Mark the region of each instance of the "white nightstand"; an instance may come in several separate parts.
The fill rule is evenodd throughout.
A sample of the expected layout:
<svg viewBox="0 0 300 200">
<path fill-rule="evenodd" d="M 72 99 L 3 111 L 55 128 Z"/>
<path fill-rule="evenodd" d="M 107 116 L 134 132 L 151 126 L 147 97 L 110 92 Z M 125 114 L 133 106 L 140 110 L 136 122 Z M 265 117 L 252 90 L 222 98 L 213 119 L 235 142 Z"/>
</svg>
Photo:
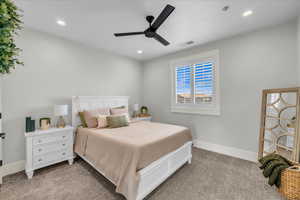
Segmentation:
<svg viewBox="0 0 300 200">
<path fill-rule="evenodd" d="M 152 116 L 147 116 L 149 117 L 140 117 L 132 118 L 131 120 L 132 122 L 145 121 L 151 121 L 152 120 Z"/>
<path fill-rule="evenodd" d="M 72 165 L 74 157 L 73 152 L 73 143 L 74 139 L 73 132 L 73 127 L 69 126 L 64 127 L 66 128 L 51 128 L 47 130 L 36 130 L 35 132 L 31 132 L 25 133 L 26 143 L 26 164 L 25 169 L 28 179 L 31 179 L 35 170 L 41 168 L 63 161 L 68 160 L 69 164 Z"/>
</svg>

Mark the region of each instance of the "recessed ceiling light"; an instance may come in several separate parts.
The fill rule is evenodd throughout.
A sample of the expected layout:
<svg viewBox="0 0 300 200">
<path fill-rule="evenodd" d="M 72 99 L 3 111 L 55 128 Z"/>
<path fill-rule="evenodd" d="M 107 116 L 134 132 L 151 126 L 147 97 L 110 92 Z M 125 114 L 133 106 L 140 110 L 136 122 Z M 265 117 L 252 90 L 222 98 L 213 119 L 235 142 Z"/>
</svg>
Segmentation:
<svg viewBox="0 0 300 200">
<path fill-rule="evenodd" d="M 62 26 L 66 26 L 66 22 L 60 19 L 59 19 L 55 22 L 59 25 Z"/>
<path fill-rule="evenodd" d="M 244 12 L 243 15 L 245 17 L 247 17 L 253 14 L 253 11 L 252 10 L 248 10 Z"/>
<path fill-rule="evenodd" d="M 142 54 L 144 52 L 142 50 L 138 50 L 137 52 L 138 54 Z"/>
</svg>

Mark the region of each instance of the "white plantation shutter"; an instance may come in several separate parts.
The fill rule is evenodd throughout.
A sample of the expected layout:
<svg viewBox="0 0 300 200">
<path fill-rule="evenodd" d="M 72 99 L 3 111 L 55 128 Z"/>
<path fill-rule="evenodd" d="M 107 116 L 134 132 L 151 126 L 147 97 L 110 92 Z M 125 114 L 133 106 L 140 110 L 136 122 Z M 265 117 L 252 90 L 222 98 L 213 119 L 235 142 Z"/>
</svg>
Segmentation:
<svg viewBox="0 0 300 200">
<path fill-rule="evenodd" d="M 185 59 L 180 59 L 175 61 L 171 64 L 172 70 L 173 75 L 174 73 L 172 84 L 173 84 L 172 95 L 172 102 L 171 106 L 172 112 L 195 113 L 201 114 L 216 115 L 220 115 L 219 84 L 218 70 L 219 60 L 219 54 L 218 50 L 214 50 L 194 57 L 189 57 Z"/>
<path fill-rule="evenodd" d="M 192 67 L 190 66 L 179 66 L 181 67 L 176 67 L 176 102 L 180 104 L 185 103 L 190 103 L 193 101 L 191 83 L 192 85 L 192 79 L 191 81 L 192 73 Z"/>
<path fill-rule="evenodd" d="M 194 66 L 194 101 L 196 104 L 201 103 L 209 103 L 213 101 L 214 85 L 214 74 L 213 63 L 211 62 L 206 62 L 202 63 L 196 64 Z"/>
</svg>

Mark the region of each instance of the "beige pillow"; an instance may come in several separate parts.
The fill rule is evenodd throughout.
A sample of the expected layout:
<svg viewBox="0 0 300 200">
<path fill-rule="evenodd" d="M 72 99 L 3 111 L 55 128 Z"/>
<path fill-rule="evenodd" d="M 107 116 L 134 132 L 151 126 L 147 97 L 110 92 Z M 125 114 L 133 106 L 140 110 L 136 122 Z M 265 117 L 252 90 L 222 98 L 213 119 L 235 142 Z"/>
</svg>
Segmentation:
<svg viewBox="0 0 300 200">
<path fill-rule="evenodd" d="M 97 119 L 98 116 L 101 115 L 110 115 L 110 111 L 109 108 L 101 108 L 97 109 L 85 111 L 83 113 L 84 118 L 88 128 L 96 128 L 98 124 Z"/>
<path fill-rule="evenodd" d="M 125 107 L 118 107 L 114 108 L 111 108 L 110 111 L 112 115 L 114 115 L 128 113 L 128 109 Z"/>
<path fill-rule="evenodd" d="M 98 129 L 102 128 L 106 128 L 108 126 L 107 119 L 107 117 L 110 115 L 98 115 L 97 118 L 97 127 Z"/>
</svg>

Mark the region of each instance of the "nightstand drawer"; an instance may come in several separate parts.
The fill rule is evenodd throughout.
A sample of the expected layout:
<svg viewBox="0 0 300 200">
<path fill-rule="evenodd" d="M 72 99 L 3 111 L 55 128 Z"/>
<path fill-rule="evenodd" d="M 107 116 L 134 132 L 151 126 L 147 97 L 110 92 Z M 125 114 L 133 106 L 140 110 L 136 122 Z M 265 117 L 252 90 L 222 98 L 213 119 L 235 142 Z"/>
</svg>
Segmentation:
<svg viewBox="0 0 300 200">
<path fill-rule="evenodd" d="M 63 141 L 52 143 L 40 145 L 37 145 L 33 147 L 33 156 L 42 155 L 51 152 L 62 150 L 68 148 L 72 148 L 72 141 L 70 140 L 65 140 Z"/>
<path fill-rule="evenodd" d="M 33 166 L 36 168 L 42 167 L 51 164 L 56 161 L 60 160 L 67 159 L 72 156 L 72 151 L 69 149 L 65 149 L 60 151 L 54 152 L 53 152 L 43 155 L 37 156 L 33 158 Z"/>
<path fill-rule="evenodd" d="M 67 132 L 60 132 L 55 134 L 54 134 L 50 136 L 42 136 L 34 138 L 33 139 L 33 145 L 37 145 L 49 143 L 56 142 L 64 140 L 68 140 L 71 139 L 72 135 L 71 134 L 73 133 Z"/>
</svg>

